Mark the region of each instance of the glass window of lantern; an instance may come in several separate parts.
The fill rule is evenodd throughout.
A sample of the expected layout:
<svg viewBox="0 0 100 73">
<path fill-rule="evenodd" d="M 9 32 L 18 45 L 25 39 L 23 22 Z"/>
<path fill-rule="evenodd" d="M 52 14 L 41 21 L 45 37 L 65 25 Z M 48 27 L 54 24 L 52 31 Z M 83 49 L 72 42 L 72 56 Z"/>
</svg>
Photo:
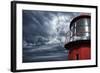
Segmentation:
<svg viewBox="0 0 100 73">
<path fill-rule="evenodd" d="M 89 18 L 85 18 L 77 20 L 77 25 L 78 23 L 77 27 L 90 26 L 91 22 Z"/>
</svg>

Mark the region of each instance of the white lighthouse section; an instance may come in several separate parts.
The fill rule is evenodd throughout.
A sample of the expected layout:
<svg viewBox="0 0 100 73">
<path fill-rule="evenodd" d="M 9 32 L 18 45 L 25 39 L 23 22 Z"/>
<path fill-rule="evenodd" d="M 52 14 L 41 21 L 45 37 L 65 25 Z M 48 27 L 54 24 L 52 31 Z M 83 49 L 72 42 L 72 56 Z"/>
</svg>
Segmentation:
<svg viewBox="0 0 100 73">
<path fill-rule="evenodd" d="M 74 7 L 56 6 L 35 5 L 21 4 L 17 4 L 17 16 L 16 14 L 17 18 L 17 25 L 16 23 L 17 27 L 17 46 L 16 44 L 17 48 L 16 47 L 17 54 L 17 58 L 16 56 L 17 60 L 16 62 L 17 66 L 17 70 L 26 69 L 32 69 L 47 68 L 63 67 L 83 66 L 94 65 L 95 65 L 96 62 L 95 61 L 96 55 L 95 48 L 96 50 L 95 46 L 96 48 L 95 42 L 96 44 L 96 38 L 95 40 L 96 36 L 95 37 L 96 33 L 96 19 L 95 15 L 96 11 L 94 8 L 86 8 L 78 7 Z M 92 33 L 91 38 L 91 57 L 93 57 L 89 60 L 85 60 L 73 61 L 61 61 L 47 62 L 31 63 L 22 63 L 22 31 L 21 33 L 22 29 L 22 12 L 23 8 L 25 10 L 36 10 L 51 11 L 55 11 L 70 12 L 82 12 L 91 13 L 91 30 L 92 28 L 91 33 L 92 31 L 91 35 Z M 48 44 L 52 42 L 53 41 L 57 42 L 55 43 L 60 42 L 64 42 L 65 38 L 63 37 L 64 38 L 59 38 L 57 35 L 59 35 L 60 31 L 62 31 L 66 32 L 67 28 L 67 25 L 68 24 L 70 23 L 65 23 L 67 22 L 65 21 L 69 19 L 69 16 L 65 17 L 67 16 L 62 16 L 61 14 L 61 17 L 54 17 L 55 20 L 51 22 L 52 24 L 53 25 L 49 27 L 55 27 L 50 29 L 52 30 L 50 31 L 54 31 L 55 35 L 56 34 L 55 38 L 53 40 L 51 36 L 50 38 L 50 42 L 49 40 Z M 64 28 L 63 30 L 62 24 L 64 24 L 64 25 L 66 28 L 66 29 Z M 58 28 L 60 27 L 60 28 L 58 31 L 57 28 Z M 63 22 L 62 19 L 65 19 Z M 55 23 L 57 22 L 59 21 L 59 23 Z M 59 39 L 59 40 L 57 39 L 58 37 Z"/>
</svg>

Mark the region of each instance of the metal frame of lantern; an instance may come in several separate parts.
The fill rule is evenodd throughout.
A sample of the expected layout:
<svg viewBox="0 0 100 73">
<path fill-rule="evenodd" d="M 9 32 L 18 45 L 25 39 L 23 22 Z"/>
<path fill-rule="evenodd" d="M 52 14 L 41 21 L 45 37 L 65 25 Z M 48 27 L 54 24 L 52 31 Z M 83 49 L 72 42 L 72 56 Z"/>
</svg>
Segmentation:
<svg viewBox="0 0 100 73">
<path fill-rule="evenodd" d="M 72 43 L 72 42 L 76 42 L 76 41 L 87 41 L 87 40 L 90 41 L 90 38 L 91 38 L 91 31 L 90 30 L 92 29 L 90 28 L 91 26 L 90 24 L 91 24 L 91 21 L 90 21 L 91 17 L 89 15 L 82 15 L 77 17 L 72 20 L 70 24 L 70 31 L 67 32 L 67 34 L 66 34 L 65 48 L 67 48 L 67 47 L 69 48 L 68 46 L 70 43 Z M 82 25 L 76 25 L 78 24 L 81 23 Z M 79 28 L 78 30 L 77 28 Z M 79 26 L 79 27 L 76 27 Z M 81 29 L 81 28 L 83 28 Z M 83 23 L 82 22 L 83 22 Z M 83 30 L 82 30 L 83 29 Z"/>
</svg>

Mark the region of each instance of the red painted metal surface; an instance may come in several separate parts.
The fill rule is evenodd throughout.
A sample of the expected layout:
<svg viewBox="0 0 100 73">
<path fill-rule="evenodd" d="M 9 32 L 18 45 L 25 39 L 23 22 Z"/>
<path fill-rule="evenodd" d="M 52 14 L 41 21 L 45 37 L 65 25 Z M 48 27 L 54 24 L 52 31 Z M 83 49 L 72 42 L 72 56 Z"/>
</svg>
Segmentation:
<svg viewBox="0 0 100 73">
<path fill-rule="evenodd" d="M 70 51 L 69 49 L 68 59 L 71 60 L 81 60 L 90 59 L 91 57 L 91 48 L 90 48 L 88 43 L 87 46 L 84 44 L 79 47 L 75 48 L 73 47 Z"/>
</svg>

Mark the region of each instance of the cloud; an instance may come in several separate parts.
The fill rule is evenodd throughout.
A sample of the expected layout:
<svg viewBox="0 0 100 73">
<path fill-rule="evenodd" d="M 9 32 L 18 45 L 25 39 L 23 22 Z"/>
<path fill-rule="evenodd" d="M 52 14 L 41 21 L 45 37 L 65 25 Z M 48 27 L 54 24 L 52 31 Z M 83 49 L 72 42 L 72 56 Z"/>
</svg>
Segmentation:
<svg viewBox="0 0 100 73">
<path fill-rule="evenodd" d="M 64 47 L 65 40 L 66 36 L 66 32 L 69 31 L 69 26 L 70 22 L 74 17 L 79 15 L 81 13 L 69 12 L 58 12 L 52 11 L 54 12 L 48 11 L 43 11 L 27 10 L 23 10 L 23 57 L 24 62 L 29 61 L 31 60 L 32 61 L 41 61 L 41 57 L 42 57 L 42 61 L 45 57 L 45 61 L 49 60 L 58 60 L 59 57 L 59 60 L 66 60 L 66 58 L 65 53 L 67 56 L 67 52 Z M 38 56 L 40 53 L 42 56 Z M 46 60 L 47 56 L 49 58 Z M 36 60 L 35 59 L 35 58 L 39 58 Z M 55 53 L 60 52 L 57 54 Z M 32 58 L 32 60 L 30 59 Z"/>
</svg>

